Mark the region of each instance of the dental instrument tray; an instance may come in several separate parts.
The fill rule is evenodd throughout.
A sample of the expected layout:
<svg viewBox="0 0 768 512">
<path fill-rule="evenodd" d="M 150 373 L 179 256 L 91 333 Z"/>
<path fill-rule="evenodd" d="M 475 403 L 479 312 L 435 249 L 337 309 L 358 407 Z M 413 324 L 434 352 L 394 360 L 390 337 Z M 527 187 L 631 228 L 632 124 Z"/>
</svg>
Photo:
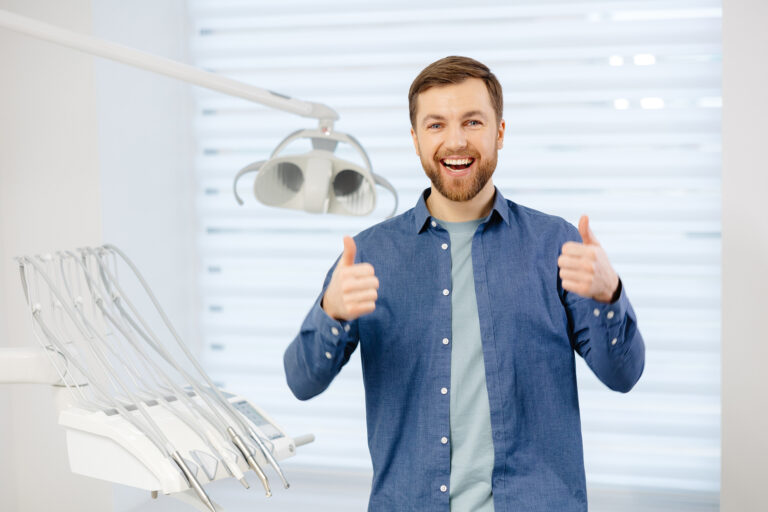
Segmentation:
<svg viewBox="0 0 768 512">
<path fill-rule="evenodd" d="M 203 484 L 232 476 L 248 489 L 245 471 L 254 470 L 268 496 L 272 495 L 265 468 L 270 465 L 286 489 L 290 486 L 278 461 L 295 455 L 297 447 L 315 440 L 312 434 L 291 438 L 266 413 L 242 397 L 226 392 L 216 386 L 179 336 L 136 266 L 116 246 L 106 246 L 17 258 L 34 333 L 61 381 L 59 423 L 65 427 L 70 467 L 75 473 L 151 491 L 154 497 L 160 492 L 180 499 L 201 510 L 220 511 L 203 488 Z M 135 303 L 124 290 L 143 290 L 145 300 Z M 126 287 L 125 278 L 117 279 L 122 272 L 134 288 Z"/>
</svg>

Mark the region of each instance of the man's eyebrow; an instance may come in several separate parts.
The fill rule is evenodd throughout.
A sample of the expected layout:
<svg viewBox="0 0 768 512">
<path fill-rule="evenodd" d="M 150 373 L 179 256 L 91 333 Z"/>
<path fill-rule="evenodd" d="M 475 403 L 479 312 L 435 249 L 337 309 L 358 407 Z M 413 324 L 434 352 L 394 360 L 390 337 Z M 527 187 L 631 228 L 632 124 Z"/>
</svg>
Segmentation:
<svg viewBox="0 0 768 512">
<path fill-rule="evenodd" d="M 440 121 L 444 121 L 445 117 L 442 116 L 437 114 L 429 114 L 421 121 L 423 122 L 427 122 L 433 120 Z"/>
<path fill-rule="evenodd" d="M 487 115 L 483 112 L 479 110 L 472 110 L 474 111 L 470 111 L 463 114 L 462 118 L 467 119 L 465 118 L 480 117 L 484 119 L 485 119 Z"/>
</svg>

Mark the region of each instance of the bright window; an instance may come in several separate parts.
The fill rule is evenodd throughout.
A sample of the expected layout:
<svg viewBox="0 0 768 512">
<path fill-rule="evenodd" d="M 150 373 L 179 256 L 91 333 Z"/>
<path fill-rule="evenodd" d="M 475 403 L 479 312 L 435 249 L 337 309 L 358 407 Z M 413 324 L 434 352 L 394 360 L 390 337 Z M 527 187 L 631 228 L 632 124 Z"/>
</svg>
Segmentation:
<svg viewBox="0 0 768 512">
<path fill-rule="evenodd" d="M 634 391 L 624 396 L 605 389 L 577 357 L 587 478 L 593 510 L 631 509 L 644 510 L 653 502 L 662 510 L 718 510 L 720 468 L 720 0 L 629 0 L 481 2 L 387 0 L 366 2 L 293 0 L 276 2 L 190 1 L 192 27 L 191 58 L 195 65 L 287 95 L 328 104 L 342 115 L 336 129 L 355 135 L 369 152 L 376 172 L 387 177 L 400 192 L 400 212 L 413 206 L 428 182 L 411 145 L 406 96 L 411 81 L 426 64 L 450 54 L 473 56 L 489 65 L 504 86 L 507 135 L 494 180 L 508 199 L 577 222 L 580 213 L 589 213 L 594 230 L 625 283 L 647 345 L 646 371 Z M 243 165 L 264 158 L 290 131 L 314 126 L 313 121 L 200 90 L 196 96 L 200 284 L 204 305 L 200 321 L 206 365 L 217 379 L 262 406 L 293 435 L 315 432 L 317 441 L 300 452 L 295 464 L 370 472 L 359 356 L 355 356 L 324 394 L 304 404 L 291 396 L 282 373 L 282 354 L 320 290 L 324 274 L 340 252 L 342 238 L 383 219 L 392 202 L 383 191 L 377 213 L 363 219 L 315 215 L 261 207 L 250 194 L 239 208 L 232 197 L 233 174 Z M 611 502 L 617 494 L 631 498 Z"/>
</svg>

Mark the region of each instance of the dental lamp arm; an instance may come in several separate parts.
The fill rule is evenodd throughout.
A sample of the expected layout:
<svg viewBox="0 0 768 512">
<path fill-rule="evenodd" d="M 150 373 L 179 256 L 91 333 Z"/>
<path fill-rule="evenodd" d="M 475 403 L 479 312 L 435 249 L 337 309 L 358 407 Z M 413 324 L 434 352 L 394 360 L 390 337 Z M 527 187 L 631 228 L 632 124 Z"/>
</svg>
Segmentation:
<svg viewBox="0 0 768 512">
<path fill-rule="evenodd" d="M 261 161 L 255 162 L 248 165 L 243 168 L 236 174 L 233 185 L 233 189 L 234 195 L 238 204 L 242 206 L 244 203 L 237 190 L 237 185 L 240 178 L 245 174 L 251 172 L 257 172 L 259 168 L 267 161 L 263 160 Z"/>
<path fill-rule="evenodd" d="M 321 127 L 332 128 L 333 122 L 340 117 L 334 110 L 323 104 L 300 100 L 201 70 L 193 66 L 143 52 L 118 44 L 94 37 L 67 30 L 0 9 L 0 27 L 87 53 L 119 62 L 223 93 L 265 105 L 276 109 L 319 120 Z"/>
<path fill-rule="evenodd" d="M 394 199 L 394 205 L 392 209 L 387 218 L 393 217 L 397 211 L 398 205 L 399 204 L 397 192 L 391 183 L 387 179 L 380 175 L 373 173 L 373 177 L 376 184 L 384 188 L 389 191 L 392 195 Z"/>
</svg>

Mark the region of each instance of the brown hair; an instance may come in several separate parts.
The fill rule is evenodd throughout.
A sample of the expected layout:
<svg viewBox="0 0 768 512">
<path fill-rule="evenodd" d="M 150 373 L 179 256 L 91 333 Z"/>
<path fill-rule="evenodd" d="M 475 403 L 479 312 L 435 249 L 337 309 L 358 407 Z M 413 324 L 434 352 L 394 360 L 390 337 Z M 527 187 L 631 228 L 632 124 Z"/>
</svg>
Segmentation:
<svg viewBox="0 0 768 512">
<path fill-rule="evenodd" d="M 498 80 L 488 67 L 472 58 L 459 56 L 449 56 L 436 61 L 424 68 L 412 83 L 408 94 L 410 119 L 412 127 L 415 127 L 416 107 L 416 101 L 419 94 L 432 87 L 458 84 L 470 78 L 479 78 L 485 82 L 496 117 L 496 122 L 500 121 L 503 115 L 503 99 L 502 88 Z"/>
</svg>

